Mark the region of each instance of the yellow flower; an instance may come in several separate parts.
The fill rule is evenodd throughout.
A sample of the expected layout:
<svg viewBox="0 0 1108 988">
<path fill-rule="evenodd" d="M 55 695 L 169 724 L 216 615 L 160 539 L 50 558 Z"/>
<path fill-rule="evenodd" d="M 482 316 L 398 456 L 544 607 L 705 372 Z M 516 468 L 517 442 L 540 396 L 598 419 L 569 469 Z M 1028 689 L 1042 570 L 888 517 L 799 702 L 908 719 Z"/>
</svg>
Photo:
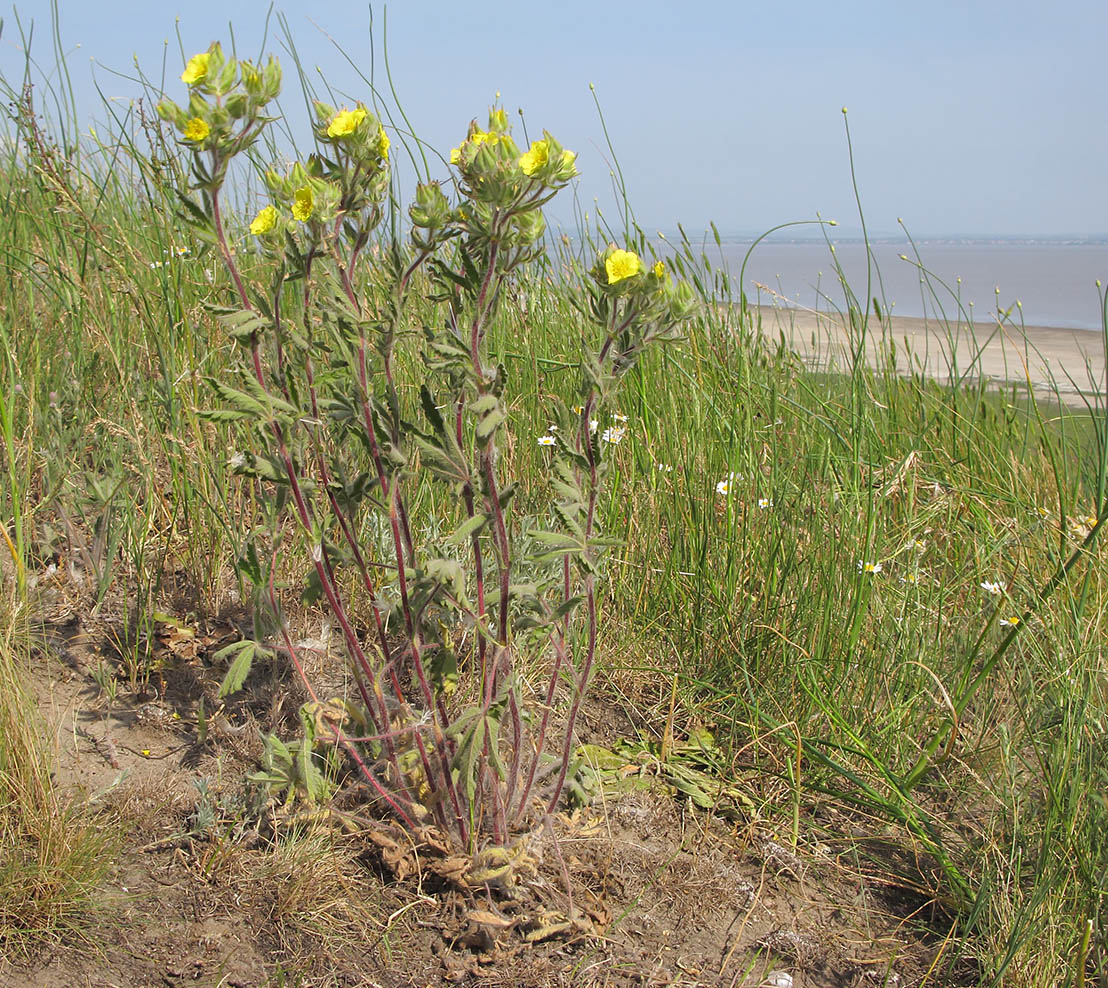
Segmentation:
<svg viewBox="0 0 1108 988">
<path fill-rule="evenodd" d="M 314 207 L 314 196 L 310 186 L 304 186 L 296 190 L 292 210 L 293 217 L 301 222 L 305 222 L 311 217 Z"/>
<path fill-rule="evenodd" d="M 347 137 L 353 133 L 366 117 L 366 109 L 359 107 L 352 110 L 343 109 L 330 121 L 326 132 L 328 137 L 333 138 Z"/>
<path fill-rule="evenodd" d="M 454 165 L 458 164 L 461 158 L 461 147 L 455 147 L 451 149 L 450 158 L 450 164 Z"/>
<path fill-rule="evenodd" d="M 656 278 L 661 279 L 665 276 L 665 267 L 662 261 L 657 261 L 653 267 L 653 273 Z"/>
<path fill-rule="evenodd" d="M 187 121 L 183 129 L 183 135 L 186 140 L 197 142 L 202 142 L 209 136 L 211 128 L 207 122 L 197 116 Z"/>
<path fill-rule="evenodd" d="M 189 86 L 194 85 L 204 80 L 207 75 L 210 57 L 210 52 L 203 52 L 192 56 L 188 62 L 185 70 L 181 76 L 181 80 Z"/>
<path fill-rule="evenodd" d="M 391 143 L 382 126 L 379 130 L 378 141 L 378 153 L 384 160 L 388 160 Z"/>
<path fill-rule="evenodd" d="M 273 205 L 269 205 L 260 210 L 250 225 L 250 233 L 256 236 L 264 235 L 272 230 L 276 224 L 278 216 L 277 211 Z"/>
<path fill-rule="evenodd" d="M 521 168 L 525 175 L 530 176 L 547 164 L 549 153 L 549 147 L 547 141 L 541 140 L 532 142 L 530 150 L 522 155 L 520 161 Z"/>
<path fill-rule="evenodd" d="M 620 249 L 616 249 L 605 259 L 605 268 L 609 284 L 615 284 L 622 280 L 639 274 L 642 269 L 642 263 L 639 257 L 633 252 Z"/>
</svg>

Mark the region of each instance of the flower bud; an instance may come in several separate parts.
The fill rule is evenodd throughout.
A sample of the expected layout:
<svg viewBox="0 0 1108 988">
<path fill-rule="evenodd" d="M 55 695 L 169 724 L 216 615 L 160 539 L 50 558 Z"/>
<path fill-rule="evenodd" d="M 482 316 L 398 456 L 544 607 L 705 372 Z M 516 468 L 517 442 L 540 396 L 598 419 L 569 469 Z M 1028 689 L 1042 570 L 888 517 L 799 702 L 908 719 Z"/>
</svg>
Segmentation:
<svg viewBox="0 0 1108 988">
<path fill-rule="evenodd" d="M 437 182 L 418 184 L 416 191 L 415 202 L 409 207 L 409 214 L 414 226 L 432 230 L 445 226 L 451 218 L 451 211 L 449 203 Z"/>
<path fill-rule="evenodd" d="M 234 93 L 228 97 L 224 105 L 228 115 L 231 119 L 236 120 L 242 119 L 246 114 L 248 106 L 248 98 L 246 93 L 238 92 L 240 93 Z"/>
</svg>

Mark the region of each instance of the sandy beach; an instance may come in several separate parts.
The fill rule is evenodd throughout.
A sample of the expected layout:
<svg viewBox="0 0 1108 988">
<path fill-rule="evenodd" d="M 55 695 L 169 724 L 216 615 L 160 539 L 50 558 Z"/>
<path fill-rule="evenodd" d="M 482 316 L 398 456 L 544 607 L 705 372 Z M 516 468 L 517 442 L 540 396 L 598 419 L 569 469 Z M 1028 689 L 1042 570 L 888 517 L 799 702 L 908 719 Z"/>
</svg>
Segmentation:
<svg viewBox="0 0 1108 988">
<path fill-rule="evenodd" d="M 897 365 L 903 373 L 918 371 L 944 383 L 955 377 L 971 380 L 983 378 L 995 382 L 1029 382 L 1034 394 L 1043 400 L 1060 399 L 1068 405 L 1084 407 L 1086 400 L 1104 393 L 1105 358 L 1103 336 L 1097 332 L 1037 326 L 1015 327 L 983 324 L 950 326 L 933 319 L 894 316 L 889 320 L 891 341 L 895 343 Z M 760 306 L 763 333 L 773 339 L 782 336 L 812 367 L 841 369 L 848 360 L 850 335 L 841 316 L 797 308 Z M 877 360 L 883 343 L 880 322 L 871 317 L 866 343 L 869 361 Z"/>
</svg>

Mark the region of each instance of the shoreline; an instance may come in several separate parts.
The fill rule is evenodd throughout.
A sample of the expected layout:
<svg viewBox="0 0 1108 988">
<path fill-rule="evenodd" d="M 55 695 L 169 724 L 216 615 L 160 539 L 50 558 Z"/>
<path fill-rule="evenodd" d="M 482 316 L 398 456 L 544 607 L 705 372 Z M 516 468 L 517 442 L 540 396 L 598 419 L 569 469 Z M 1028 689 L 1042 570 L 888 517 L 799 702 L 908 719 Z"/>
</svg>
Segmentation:
<svg viewBox="0 0 1108 988">
<path fill-rule="evenodd" d="M 891 339 L 895 344 L 899 372 L 918 372 L 941 383 L 950 383 L 955 376 L 966 381 L 983 379 L 1000 384 L 1024 383 L 1038 399 L 1058 399 L 1071 406 L 1085 407 L 1085 400 L 1104 394 L 1105 368 L 1104 337 L 1100 332 L 1044 326 L 948 325 L 935 318 L 892 316 L 880 322 L 871 316 L 866 344 L 867 358 L 872 367 L 882 354 L 881 344 Z M 764 338 L 783 339 L 814 369 L 842 369 L 848 356 L 849 333 L 840 314 L 770 305 L 756 306 Z"/>
</svg>

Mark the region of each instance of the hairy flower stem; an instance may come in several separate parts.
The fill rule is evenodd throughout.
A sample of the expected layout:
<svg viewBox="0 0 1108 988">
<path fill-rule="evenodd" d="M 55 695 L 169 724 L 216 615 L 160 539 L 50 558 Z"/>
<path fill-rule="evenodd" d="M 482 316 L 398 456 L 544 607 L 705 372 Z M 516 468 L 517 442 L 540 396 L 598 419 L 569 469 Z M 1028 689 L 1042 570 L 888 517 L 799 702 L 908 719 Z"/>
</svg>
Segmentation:
<svg viewBox="0 0 1108 988">
<path fill-rule="evenodd" d="M 209 194 L 213 224 L 216 237 L 224 262 L 232 277 L 238 295 L 245 308 L 253 310 L 244 286 L 239 270 L 228 245 L 223 227 L 219 195 L 222 182 L 209 189 Z M 216 153 L 213 152 L 213 161 Z"/>
<path fill-rule="evenodd" d="M 363 760 L 352 742 L 338 726 L 332 728 L 335 740 L 349 755 L 363 776 L 380 797 L 388 804 L 406 826 L 414 830 L 415 826 L 408 811 L 401 807 L 394 796 L 377 779 L 371 768 Z M 300 678 L 313 701 L 318 704 L 320 702 L 302 665 L 295 645 L 292 641 L 286 625 L 282 621 L 281 632 L 286 648 Z M 276 613 L 279 606 L 276 594 L 273 575 L 275 568 L 275 560 L 271 563 L 268 590 L 271 605 Z M 412 802 L 405 798 L 411 809 Z"/>
<path fill-rule="evenodd" d="M 541 755 L 545 751 L 546 737 L 560 670 L 567 661 L 564 632 L 559 635 L 552 632 L 550 639 L 555 651 L 555 659 L 549 678 L 542 716 L 526 781 L 520 793 L 518 809 L 511 816 L 511 824 L 517 824 L 524 815 L 540 762 Z"/>
<path fill-rule="evenodd" d="M 313 564 L 329 606 L 339 623 L 346 645 L 360 667 L 371 672 L 372 668 L 335 589 L 329 562 L 325 565 L 322 547 L 318 556 L 313 552 Z M 297 515 L 304 530 L 310 534 L 312 530 L 312 514 L 303 495 L 295 468 L 279 422 L 271 418 L 270 425 L 293 497 Z M 231 270 L 242 305 L 250 311 L 254 309 L 231 256 L 219 218 L 219 200 L 217 188 L 212 194 L 213 219 L 217 237 L 225 259 Z M 259 341 L 256 337 L 251 344 L 252 365 L 257 382 L 263 390 L 267 390 Z M 416 739 L 428 778 L 431 778 L 430 764 L 420 738 Z M 382 698 L 383 724 L 377 724 L 379 732 L 388 726 L 387 710 Z M 462 833 L 466 830 L 459 809 L 455 804 L 455 813 Z M 310 692 L 311 688 L 298 662 L 296 669 Z M 372 716 L 372 708 L 367 704 L 367 712 Z M 372 775 L 366 775 L 370 782 L 374 782 Z M 457 805 L 456 793 L 452 794 Z M 392 759 L 397 758 L 392 751 Z"/>
<path fill-rule="evenodd" d="M 590 680 L 595 659 L 597 639 L 597 617 L 595 575 L 590 571 L 584 575 L 588 637 L 585 657 L 574 683 L 574 694 L 568 717 L 559 774 L 548 805 L 548 812 L 553 813 L 561 797 L 572 754 L 576 722 L 585 693 Z M 586 544 L 593 533 L 599 492 L 598 466 L 591 438 L 590 425 L 591 415 L 597 399 L 596 388 L 589 391 L 583 407 L 579 432 L 579 442 L 588 463 L 588 498 L 585 529 Z M 616 328 L 617 306 L 612 305 L 607 336 L 599 355 L 599 364 L 603 366 L 617 338 L 631 323 L 634 314 L 628 315 L 620 326 Z M 568 594 L 568 574 L 566 591 Z"/>
<path fill-rule="evenodd" d="M 481 625 L 485 622 L 487 615 L 485 597 L 483 556 L 481 550 L 479 533 L 474 533 L 471 539 L 471 547 L 473 555 L 477 602 L 477 613 Z M 478 663 L 482 684 L 488 680 L 487 660 L 487 640 L 485 635 L 479 631 L 477 635 Z M 455 435 L 459 450 L 464 447 L 463 419 L 464 401 L 460 396 L 455 403 Z M 475 505 L 472 484 L 468 481 L 463 488 L 462 493 L 468 517 L 472 519 L 475 515 Z"/>
<path fill-rule="evenodd" d="M 572 755 L 575 726 L 585 691 L 590 679 L 596 650 L 597 636 L 597 620 L 595 586 L 595 577 L 591 573 L 585 576 L 585 583 L 588 631 L 588 642 L 585 660 L 575 684 L 575 691 L 568 718 L 559 774 L 547 808 L 548 814 L 555 811 L 560 800 Z"/>
</svg>

